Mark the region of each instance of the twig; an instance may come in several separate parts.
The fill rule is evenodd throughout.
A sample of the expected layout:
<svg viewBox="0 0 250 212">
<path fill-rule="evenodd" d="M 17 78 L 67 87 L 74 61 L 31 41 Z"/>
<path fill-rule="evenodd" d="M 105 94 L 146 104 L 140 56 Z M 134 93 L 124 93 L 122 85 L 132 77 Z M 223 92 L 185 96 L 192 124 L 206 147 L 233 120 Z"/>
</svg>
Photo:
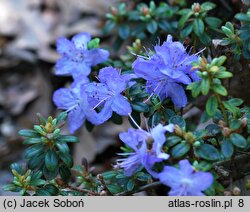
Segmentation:
<svg viewBox="0 0 250 212">
<path fill-rule="evenodd" d="M 68 185 L 66 185 L 66 187 L 72 190 L 79 192 L 86 193 L 92 196 L 100 196 L 100 194 L 86 189 L 82 189 L 78 188 Z"/>
<path fill-rule="evenodd" d="M 107 193 L 108 194 L 112 194 L 109 190 L 104 180 L 102 175 L 100 173 L 99 175 L 98 173 L 97 178 L 101 183 L 103 187 L 103 188 Z"/>
</svg>

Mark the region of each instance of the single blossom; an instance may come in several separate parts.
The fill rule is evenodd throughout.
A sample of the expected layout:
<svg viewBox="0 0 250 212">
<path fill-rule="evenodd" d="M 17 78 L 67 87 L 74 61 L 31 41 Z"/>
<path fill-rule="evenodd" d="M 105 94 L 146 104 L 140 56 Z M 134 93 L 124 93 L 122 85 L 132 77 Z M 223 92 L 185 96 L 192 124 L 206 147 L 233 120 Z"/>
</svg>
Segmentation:
<svg viewBox="0 0 250 212">
<path fill-rule="evenodd" d="M 75 132 L 78 128 L 80 128 L 87 118 L 91 123 L 95 122 L 96 116 L 96 112 L 92 110 L 91 109 L 89 105 L 87 100 L 87 96 L 85 92 L 86 83 L 80 82 L 82 83 L 73 83 L 72 87 L 70 88 L 61 88 L 55 91 L 53 95 L 53 101 L 57 107 L 58 109 L 62 109 L 67 111 L 68 113 L 68 126 L 71 133 Z"/>
<path fill-rule="evenodd" d="M 184 90 L 181 84 L 187 85 L 194 81 L 200 80 L 195 71 L 191 71 L 192 67 L 191 63 L 198 60 L 197 56 L 188 54 L 185 49 L 183 45 L 179 42 L 172 42 L 172 36 L 168 35 L 167 40 L 161 46 L 157 45 L 154 47 L 156 53 L 152 56 L 146 59 L 139 56 L 132 65 L 136 75 L 146 80 L 146 86 L 147 92 L 151 94 L 151 95 L 156 94 L 163 100 L 168 97 L 170 97 L 175 105 L 180 108 L 185 106 L 187 103 L 187 98 Z"/>
<path fill-rule="evenodd" d="M 79 33 L 73 37 L 71 41 L 66 38 L 62 37 L 57 39 L 56 48 L 57 46 L 57 51 L 61 54 L 61 58 L 57 61 L 56 66 L 56 75 L 72 75 L 75 80 L 79 77 L 87 77 L 91 71 L 91 67 L 103 62 L 107 60 L 109 56 L 109 52 L 103 49 L 97 48 L 92 49 L 88 50 L 87 44 L 91 39 L 90 33 Z"/>
<path fill-rule="evenodd" d="M 88 95 L 88 99 L 89 103 L 93 110 L 99 110 L 97 118 L 94 124 L 97 125 L 102 123 L 108 120 L 112 115 L 113 111 L 120 115 L 126 116 L 133 111 L 126 97 L 124 97 L 121 93 L 126 89 L 128 80 L 131 78 L 125 75 L 120 75 L 116 69 L 112 67 L 107 67 L 100 70 L 98 77 L 99 83 L 94 82 L 89 84 L 86 88 L 86 91 Z"/>
<path fill-rule="evenodd" d="M 162 147 L 166 140 L 165 133 L 168 131 L 172 133 L 174 129 L 174 125 L 170 124 L 171 125 L 163 126 L 162 124 L 158 124 L 157 126 L 153 128 L 149 133 L 141 129 L 129 129 L 128 132 L 124 132 L 119 134 L 120 139 L 129 147 L 134 151 L 130 153 L 122 153 L 119 155 L 128 156 L 127 158 L 118 159 L 118 165 L 122 168 L 124 168 L 124 171 L 127 176 L 131 176 L 132 175 L 141 168 L 144 167 L 153 177 L 157 178 L 157 173 L 154 171 L 152 169 L 155 163 L 160 162 L 169 158 L 169 154 L 162 152 Z M 150 148 L 147 146 L 150 145 Z"/>
<path fill-rule="evenodd" d="M 212 174 L 208 172 L 204 172 L 200 171 L 196 172 L 188 160 L 181 160 L 179 163 L 179 169 L 175 168 L 171 166 L 165 166 L 163 172 L 161 172 L 158 176 L 161 182 L 166 185 L 170 187 L 171 189 L 169 193 L 170 196 L 201 196 L 205 195 L 202 192 L 211 186 L 213 182 L 213 178 Z"/>
</svg>

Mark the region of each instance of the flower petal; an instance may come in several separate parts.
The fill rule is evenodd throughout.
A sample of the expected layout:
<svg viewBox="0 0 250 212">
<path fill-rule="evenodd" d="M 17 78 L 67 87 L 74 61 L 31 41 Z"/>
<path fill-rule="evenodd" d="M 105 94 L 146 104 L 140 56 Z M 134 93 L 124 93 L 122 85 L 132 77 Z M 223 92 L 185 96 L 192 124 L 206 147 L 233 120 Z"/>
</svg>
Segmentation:
<svg viewBox="0 0 250 212">
<path fill-rule="evenodd" d="M 132 109 L 129 102 L 125 99 L 125 97 L 120 94 L 116 95 L 112 103 L 111 107 L 113 111 L 120 115 L 124 115 L 125 116 L 132 112 Z"/>
<path fill-rule="evenodd" d="M 115 93 L 120 93 L 124 90 L 126 89 L 126 80 L 117 72 L 119 71 L 112 67 L 105 67 L 100 70 L 98 77 L 100 81 L 101 82 L 106 84 L 110 90 L 114 92 Z"/>
<path fill-rule="evenodd" d="M 72 40 L 77 49 L 81 49 L 86 50 L 87 48 L 87 43 L 91 40 L 91 36 L 90 34 L 86 32 L 81 32 L 83 33 L 80 33 L 76 35 L 72 38 Z"/>
<path fill-rule="evenodd" d="M 210 187 L 212 185 L 213 181 L 213 177 L 211 173 L 207 172 L 196 172 L 198 173 L 194 173 L 192 176 L 193 183 L 190 189 L 190 190 L 197 191 L 203 191 Z"/>
<path fill-rule="evenodd" d="M 70 132 L 73 133 L 78 129 L 81 127 L 84 122 L 86 117 L 85 118 L 85 113 L 83 109 L 79 106 L 73 109 L 73 110 L 69 112 L 68 117 L 68 123 Z"/>
<path fill-rule="evenodd" d="M 85 58 L 84 60 L 88 66 L 94 66 L 101 63 L 105 62 L 108 58 L 109 56 L 109 52 L 106 50 L 98 48 L 94 48 L 96 49 L 87 50 L 89 51 L 84 52 L 84 58 Z"/>
<path fill-rule="evenodd" d="M 75 51 L 75 49 L 74 45 L 71 41 L 66 38 L 62 37 L 61 37 L 57 39 L 56 44 L 56 48 L 57 50 L 61 55 L 66 54 L 68 55 L 69 54 L 73 51 L 71 50 Z"/>
<path fill-rule="evenodd" d="M 161 182 L 166 185 L 172 188 L 173 189 L 178 188 L 180 185 L 180 180 L 182 176 L 180 171 L 177 169 L 173 167 L 169 166 L 165 166 L 163 170 L 163 172 L 159 173 L 158 176 Z"/>
<path fill-rule="evenodd" d="M 180 169 L 183 174 L 183 175 L 187 176 L 191 175 L 194 171 L 194 169 L 190 163 L 186 158 L 185 160 L 181 160 L 179 163 Z"/>
<path fill-rule="evenodd" d="M 56 106 L 60 109 L 68 110 L 70 108 L 77 104 L 77 100 L 78 102 L 76 95 L 71 91 L 73 90 L 65 88 L 61 88 L 57 90 L 56 90 L 53 95 L 53 101 Z"/>
<path fill-rule="evenodd" d="M 131 148 L 135 150 L 135 152 L 138 148 L 138 144 L 142 142 L 145 142 L 146 138 L 148 137 L 147 132 L 139 129 L 138 130 L 132 129 L 128 129 L 128 132 L 123 132 L 119 134 L 119 138 L 127 145 Z"/>
<path fill-rule="evenodd" d="M 157 64 L 157 60 L 156 62 L 152 60 L 146 60 L 141 58 L 137 58 L 132 65 L 133 69 L 134 69 L 135 73 L 137 76 L 145 79 L 148 80 L 156 79 L 160 77 L 164 77 L 164 76 L 158 69 Z"/>
<path fill-rule="evenodd" d="M 174 83 L 168 83 L 168 86 L 166 88 L 166 96 L 171 98 L 174 104 L 179 108 L 184 107 L 187 103 L 187 98 L 184 90 L 182 86 L 178 84 Z"/>
</svg>

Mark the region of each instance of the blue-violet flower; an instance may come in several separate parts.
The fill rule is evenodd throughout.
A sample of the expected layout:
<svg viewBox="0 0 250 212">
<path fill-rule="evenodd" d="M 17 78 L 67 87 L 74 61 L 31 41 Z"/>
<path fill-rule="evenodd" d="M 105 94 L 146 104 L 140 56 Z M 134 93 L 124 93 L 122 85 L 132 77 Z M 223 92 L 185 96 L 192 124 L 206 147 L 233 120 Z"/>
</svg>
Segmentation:
<svg viewBox="0 0 250 212">
<path fill-rule="evenodd" d="M 55 91 L 53 95 L 53 100 L 58 109 L 62 109 L 67 111 L 68 113 L 68 126 L 71 133 L 75 132 L 78 128 L 80 128 L 87 118 L 91 123 L 95 123 L 96 116 L 96 112 L 92 110 L 88 103 L 85 88 L 88 84 L 86 83 L 77 83 L 79 84 L 73 83 L 71 88 L 61 88 Z"/>
<path fill-rule="evenodd" d="M 57 46 L 57 51 L 61 54 L 61 58 L 57 61 L 56 66 L 56 75 L 72 75 L 75 80 L 80 76 L 87 77 L 91 71 L 91 67 L 103 62 L 107 60 L 109 56 L 109 52 L 106 50 L 98 48 L 90 49 L 89 51 L 87 44 L 91 39 L 90 33 L 83 32 L 85 33 L 80 33 L 74 36 L 71 41 L 66 38 L 62 37 L 57 39 L 56 48 Z"/>
<path fill-rule="evenodd" d="M 212 174 L 208 172 L 204 172 L 200 171 L 196 172 L 189 162 L 188 160 L 181 160 L 179 163 L 179 169 L 176 168 L 171 166 L 165 166 L 163 172 L 161 172 L 158 176 L 161 182 L 166 185 L 170 187 L 171 187 L 171 189 L 169 193 L 170 196 L 201 196 L 205 195 L 202 192 L 211 186 L 213 182 L 213 178 Z"/>
<path fill-rule="evenodd" d="M 119 159 L 117 161 L 119 166 L 124 169 L 125 174 L 128 176 L 132 175 L 141 168 L 144 167 L 153 177 L 157 178 L 157 173 L 151 169 L 155 163 L 160 162 L 169 158 L 169 154 L 162 152 L 163 143 L 164 144 L 166 140 L 165 135 L 166 131 L 173 132 L 174 128 L 174 124 L 170 124 L 164 127 L 161 123 L 156 126 L 149 133 L 141 129 L 129 129 L 128 132 L 124 132 L 119 134 L 120 139 L 129 147 L 135 152 L 129 153 L 122 153 L 119 155 L 128 156 L 127 158 Z"/>
<path fill-rule="evenodd" d="M 139 56 L 134 62 L 132 66 L 137 76 L 143 78 L 147 81 L 146 86 L 147 92 L 151 94 L 151 95 L 156 94 L 163 100 L 168 97 L 170 97 L 174 104 L 179 108 L 184 107 L 187 103 L 187 98 L 184 90 L 181 84 L 189 85 L 192 81 L 196 81 L 200 79 L 199 78 L 195 71 L 191 71 L 192 67 L 191 63 L 198 60 L 198 57 L 195 55 L 189 55 L 186 51 L 185 47 L 179 42 L 172 42 L 172 36 L 168 35 L 167 40 L 161 46 L 157 45 L 154 47 L 156 54 L 155 54 L 147 59 Z"/>
<path fill-rule="evenodd" d="M 120 75 L 116 69 L 112 67 L 107 67 L 100 70 L 98 77 L 99 83 L 95 82 L 91 83 L 86 87 L 86 91 L 88 95 L 88 99 L 89 103 L 93 110 L 97 109 L 99 110 L 97 118 L 94 124 L 97 125 L 102 123 L 108 120 L 112 115 L 113 111 L 120 115 L 126 116 L 133 111 L 126 97 L 121 94 L 127 87 L 127 83 L 130 78 L 125 75 Z"/>
</svg>

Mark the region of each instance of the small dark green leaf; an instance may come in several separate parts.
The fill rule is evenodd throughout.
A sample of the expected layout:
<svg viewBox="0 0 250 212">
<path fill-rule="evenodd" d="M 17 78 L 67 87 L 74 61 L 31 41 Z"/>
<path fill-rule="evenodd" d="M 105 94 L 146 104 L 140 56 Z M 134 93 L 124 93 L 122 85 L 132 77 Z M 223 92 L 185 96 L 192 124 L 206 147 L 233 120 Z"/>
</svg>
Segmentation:
<svg viewBox="0 0 250 212">
<path fill-rule="evenodd" d="M 182 29 L 184 25 L 185 25 L 187 21 L 191 16 L 193 13 L 193 11 L 189 11 L 189 12 L 184 13 L 180 19 L 178 24 L 178 28 L 181 29 Z"/>
<path fill-rule="evenodd" d="M 28 168 L 32 170 L 33 168 L 33 170 L 36 169 L 40 169 L 38 168 L 42 167 L 42 166 L 44 162 L 45 154 L 43 151 L 41 154 L 35 155 L 35 156 L 30 158 L 28 161 Z"/>
<path fill-rule="evenodd" d="M 227 101 L 223 101 L 223 103 L 224 107 L 230 111 L 231 113 L 236 114 L 239 110 L 239 109 L 231 104 Z"/>
<path fill-rule="evenodd" d="M 243 104 L 244 102 L 242 99 L 238 98 L 233 98 L 229 100 L 228 99 L 228 103 L 236 107 L 237 107 Z"/>
<path fill-rule="evenodd" d="M 166 108 L 163 112 L 163 115 L 166 121 L 168 121 L 171 117 L 176 115 L 174 111 L 170 109 Z"/>
<path fill-rule="evenodd" d="M 168 136 L 167 138 L 166 145 L 169 147 L 171 147 L 175 145 L 181 141 L 183 139 L 181 137 L 177 136 Z"/>
<path fill-rule="evenodd" d="M 217 28 L 221 25 L 222 21 L 218 18 L 212 17 L 207 17 L 206 16 L 205 21 L 209 26 L 213 28 Z"/>
<path fill-rule="evenodd" d="M 116 176 L 118 174 L 114 171 L 110 171 L 102 173 L 102 175 L 104 179 L 105 180 L 109 180 Z"/>
<path fill-rule="evenodd" d="M 65 183 L 68 183 L 70 179 L 71 175 L 70 169 L 69 168 L 65 166 L 61 166 L 59 169 L 59 173 L 62 179 Z"/>
<path fill-rule="evenodd" d="M 42 142 L 42 139 L 39 137 L 33 137 L 35 138 L 31 137 L 26 139 L 25 139 L 23 143 L 23 144 L 28 145 L 34 144 L 38 144 Z"/>
<path fill-rule="evenodd" d="M 208 11 L 214 9 L 216 6 L 217 5 L 211 2 L 205 2 L 201 4 L 201 8 L 206 11 Z"/>
<path fill-rule="evenodd" d="M 220 84 L 214 84 L 213 88 L 214 92 L 219 94 L 223 96 L 227 96 L 228 93 L 227 92 L 226 88 Z"/>
<path fill-rule="evenodd" d="M 180 35 L 181 38 L 184 39 L 190 34 L 191 34 L 191 33 L 193 29 L 193 25 L 191 24 L 190 24 L 185 27 L 185 28 L 181 30 Z"/>
<path fill-rule="evenodd" d="M 227 159 L 231 158 L 232 154 L 233 156 L 234 149 L 233 145 L 230 140 L 226 139 L 227 140 L 224 140 L 221 146 L 222 153 L 225 157 Z"/>
<path fill-rule="evenodd" d="M 108 20 L 105 25 L 103 29 L 103 34 L 106 35 L 111 32 L 111 31 L 115 26 L 116 25 L 114 21 L 110 20 Z"/>
<path fill-rule="evenodd" d="M 226 71 L 220 71 L 216 72 L 214 76 L 217 78 L 222 79 L 224 79 L 232 77 L 234 75 L 230 72 Z"/>
<path fill-rule="evenodd" d="M 130 34 L 130 29 L 128 25 L 122 25 L 124 26 L 120 26 L 118 29 L 118 33 L 120 37 L 124 40 L 128 38 Z"/>
<path fill-rule="evenodd" d="M 60 137 L 57 139 L 61 142 L 75 143 L 79 142 L 79 138 L 78 138 L 75 136 L 68 135 L 64 135 Z"/>
<path fill-rule="evenodd" d="M 197 36 L 201 36 L 203 34 L 204 30 L 204 23 L 200 18 L 196 18 L 193 23 L 193 29 L 195 33 Z"/>
<path fill-rule="evenodd" d="M 53 171 L 58 165 L 58 157 L 55 151 L 53 150 L 48 150 L 45 156 L 45 164 L 46 168 L 50 171 Z"/>
<path fill-rule="evenodd" d="M 250 17 L 247 15 L 243 13 L 239 13 L 235 15 L 235 18 L 243 22 L 250 22 Z"/>
<path fill-rule="evenodd" d="M 218 103 L 215 97 L 213 96 L 211 96 L 208 100 L 206 104 L 206 111 L 208 115 L 212 117 L 214 116 L 216 112 L 218 107 Z"/>
<path fill-rule="evenodd" d="M 213 146 L 209 144 L 202 144 L 200 147 L 195 150 L 196 154 L 200 157 L 206 160 L 212 161 L 216 161 L 220 159 L 220 155 L 218 150 Z"/>
<path fill-rule="evenodd" d="M 232 133 L 230 136 L 230 139 L 232 143 L 236 146 L 240 148 L 245 148 L 247 146 L 247 142 L 245 138 L 241 135 L 236 133 Z"/>
<path fill-rule="evenodd" d="M 53 170 L 49 171 L 46 167 L 47 166 L 43 166 L 43 173 L 46 179 L 48 180 L 52 180 L 58 175 L 59 167 L 58 166 Z"/>
<path fill-rule="evenodd" d="M 229 121 L 229 125 L 230 129 L 235 130 L 239 129 L 241 126 L 241 121 L 237 119 L 230 119 Z"/>
<path fill-rule="evenodd" d="M 55 196 L 58 195 L 59 190 L 56 186 L 51 184 L 46 184 L 48 185 L 45 185 L 44 189 L 47 189 L 45 190 L 49 192 L 51 196 Z"/>
<path fill-rule="evenodd" d="M 211 41 L 212 41 L 211 37 L 204 31 L 203 33 L 199 38 L 202 43 L 206 46 L 207 46 L 211 45 Z"/>
<path fill-rule="evenodd" d="M 130 179 L 127 184 L 127 189 L 128 191 L 132 191 L 134 188 L 135 184 L 133 179 Z"/>
<path fill-rule="evenodd" d="M 201 82 L 201 91 L 203 95 L 207 95 L 210 89 L 210 85 L 209 80 L 208 78 L 203 78 Z"/>
<path fill-rule="evenodd" d="M 131 105 L 133 109 L 134 110 L 140 112 L 145 112 L 145 113 L 149 111 L 149 107 L 146 103 L 140 102 L 132 102 Z"/>
<path fill-rule="evenodd" d="M 25 158 L 31 158 L 40 154 L 44 151 L 44 146 L 40 144 L 37 144 L 33 145 L 29 147 L 25 150 Z"/>
<path fill-rule="evenodd" d="M 64 112 L 60 113 L 56 119 L 57 120 L 57 124 L 62 122 L 65 121 L 66 121 L 68 115 L 67 112 Z"/>
<path fill-rule="evenodd" d="M 185 128 L 186 127 L 186 123 L 185 120 L 180 116 L 176 115 L 174 116 L 169 119 L 169 123 L 175 124 L 181 127 L 181 128 Z"/>
<path fill-rule="evenodd" d="M 58 141 L 56 142 L 56 146 L 60 152 L 64 154 L 65 153 L 69 153 L 70 151 L 68 146 L 67 143 Z"/>
<path fill-rule="evenodd" d="M 190 144 L 186 143 L 181 143 L 173 147 L 171 153 L 174 158 L 179 158 L 185 155 L 190 149 Z"/>
<path fill-rule="evenodd" d="M 108 190 L 113 194 L 116 194 L 122 192 L 122 188 L 120 186 L 112 184 L 108 184 L 110 185 L 107 185 Z"/>
<path fill-rule="evenodd" d="M 17 133 L 20 135 L 24 137 L 33 137 L 34 138 L 40 136 L 36 131 L 27 129 L 22 129 L 24 130 L 21 130 Z"/>
<path fill-rule="evenodd" d="M 3 188 L 5 191 L 13 191 L 17 188 L 16 185 L 15 186 L 12 182 L 11 184 L 4 185 Z"/>
<path fill-rule="evenodd" d="M 63 155 L 60 151 L 59 156 L 60 158 L 64 163 L 67 167 L 71 168 L 73 165 L 73 161 L 72 156 L 68 153 L 63 153 Z"/>
<path fill-rule="evenodd" d="M 41 188 L 43 189 L 38 189 L 35 194 L 35 196 L 51 196 L 50 192 L 48 190 Z"/>
<path fill-rule="evenodd" d="M 149 31 L 152 35 L 153 34 L 157 31 L 158 25 L 156 21 L 154 20 L 153 20 L 149 22 L 146 27 L 147 27 L 148 33 Z"/>
</svg>

